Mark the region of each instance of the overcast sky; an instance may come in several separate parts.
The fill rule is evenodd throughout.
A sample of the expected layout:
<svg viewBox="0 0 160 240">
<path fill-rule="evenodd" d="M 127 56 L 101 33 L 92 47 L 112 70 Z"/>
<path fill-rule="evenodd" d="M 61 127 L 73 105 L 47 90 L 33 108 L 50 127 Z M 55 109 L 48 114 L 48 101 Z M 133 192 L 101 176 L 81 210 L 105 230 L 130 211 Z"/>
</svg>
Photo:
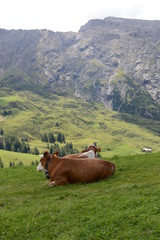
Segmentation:
<svg viewBox="0 0 160 240">
<path fill-rule="evenodd" d="M 78 31 L 81 26 L 85 24 L 91 19 L 102 19 L 109 16 L 128 18 L 137 19 L 160 20 L 160 0 L 0 0 L 0 28 L 9 29 L 46 29 L 56 31 L 60 31 L 64 32 L 69 31 Z"/>
</svg>

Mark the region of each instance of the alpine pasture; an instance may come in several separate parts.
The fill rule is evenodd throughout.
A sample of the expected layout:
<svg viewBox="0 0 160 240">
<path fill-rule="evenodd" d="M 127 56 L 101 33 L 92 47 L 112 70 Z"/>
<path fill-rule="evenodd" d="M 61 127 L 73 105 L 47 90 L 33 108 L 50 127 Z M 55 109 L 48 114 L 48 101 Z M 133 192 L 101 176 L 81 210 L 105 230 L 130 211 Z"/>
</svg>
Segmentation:
<svg viewBox="0 0 160 240">
<path fill-rule="evenodd" d="M 159 189 L 160 153 L 154 153 L 150 154 L 145 154 L 121 157 L 115 157 L 109 160 L 116 162 L 116 172 L 110 179 L 88 184 L 78 184 L 49 188 L 48 185 L 49 181 L 45 178 L 44 173 L 36 172 L 36 165 L 0 169 L 0 210 L 1 214 L 0 235 L 1 239 L 9 240 L 12 239 L 22 240 L 28 239 L 43 240 L 47 239 L 70 240 L 102 240 L 111 239 L 115 240 L 122 239 L 153 240 L 160 239 L 160 193 Z"/>
</svg>

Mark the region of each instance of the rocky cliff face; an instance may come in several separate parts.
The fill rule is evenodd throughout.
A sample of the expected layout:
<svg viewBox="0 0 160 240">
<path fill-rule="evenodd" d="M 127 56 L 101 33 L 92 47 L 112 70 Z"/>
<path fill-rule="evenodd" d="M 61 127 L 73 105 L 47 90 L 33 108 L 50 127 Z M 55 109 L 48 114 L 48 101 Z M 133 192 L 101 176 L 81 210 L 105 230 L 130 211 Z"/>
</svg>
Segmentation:
<svg viewBox="0 0 160 240">
<path fill-rule="evenodd" d="M 65 33 L 42 30 L 29 31 L 15 30 L 8 31 L 4 30 L 0 30 L 0 81 L 1 87 L 8 85 L 17 88 L 16 81 L 30 85 L 35 84 L 50 88 L 54 92 L 58 94 L 70 94 L 91 101 L 93 100 L 102 102 L 108 107 L 118 111 L 130 113 L 152 118 L 160 119 L 160 21 L 149 21 L 113 18 L 110 17 L 103 20 L 91 20 L 85 25 L 81 27 L 78 33 L 69 32 Z"/>
</svg>

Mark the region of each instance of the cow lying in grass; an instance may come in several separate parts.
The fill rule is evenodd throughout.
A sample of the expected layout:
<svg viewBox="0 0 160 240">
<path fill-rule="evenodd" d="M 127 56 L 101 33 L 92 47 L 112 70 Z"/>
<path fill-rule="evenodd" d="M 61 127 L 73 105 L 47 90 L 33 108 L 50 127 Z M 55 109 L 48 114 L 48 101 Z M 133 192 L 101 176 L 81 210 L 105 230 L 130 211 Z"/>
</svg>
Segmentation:
<svg viewBox="0 0 160 240">
<path fill-rule="evenodd" d="M 89 145 L 87 149 L 83 150 L 82 153 L 73 154 L 69 154 L 63 157 L 64 158 L 73 158 L 71 159 L 80 158 L 94 158 L 96 157 L 96 153 L 101 151 L 101 148 L 97 148 L 94 144 L 90 145 Z M 47 177 L 49 180 L 50 176 L 48 172 L 48 170 L 45 170 L 46 179 Z"/>
<path fill-rule="evenodd" d="M 88 183 L 104 179 L 106 179 L 110 177 L 114 174 L 115 168 L 115 164 L 111 162 L 103 160 L 97 159 L 89 159 L 91 158 L 86 159 L 78 158 L 74 159 L 70 158 L 64 158 L 58 157 L 58 152 L 55 153 L 51 155 L 46 151 L 43 155 L 38 166 L 37 167 L 37 171 L 43 171 L 47 168 L 50 176 L 50 182 L 49 186 L 53 186 L 64 185 L 71 183 L 71 184 L 76 183 Z"/>
</svg>

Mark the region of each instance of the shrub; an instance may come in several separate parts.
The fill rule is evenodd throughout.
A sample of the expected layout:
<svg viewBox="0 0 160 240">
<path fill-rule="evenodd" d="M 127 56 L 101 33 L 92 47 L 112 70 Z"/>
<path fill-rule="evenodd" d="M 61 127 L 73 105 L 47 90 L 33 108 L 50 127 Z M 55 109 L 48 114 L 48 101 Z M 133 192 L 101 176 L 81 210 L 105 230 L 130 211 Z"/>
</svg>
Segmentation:
<svg viewBox="0 0 160 240">
<path fill-rule="evenodd" d="M 1 157 L 0 158 L 0 168 L 4 168 L 4 164 L 3 163 Z"/>
<path fill-rule="evenodd" d="M 35 166 L 36 164 L 38 167 L 39 161 L 37 159 L 35 162 Z"/>
<path fill-rule="evenodd" d="M 9 167 L 12 167 L 13 165 L 11 161 L 10 160 Z"/>
<path fill-rule="evenodd" d="M 24 166 L 23 162 L 21 160 L 17 165 L 17 166 L 21 166 L 19 167 Z"/>
<path fill-rule="evenodd" d="M 37 147 L 35 147 L 34 149 L 33 147 L 32 154 L 39 155 L 39 151 Z"/>
</svg>

